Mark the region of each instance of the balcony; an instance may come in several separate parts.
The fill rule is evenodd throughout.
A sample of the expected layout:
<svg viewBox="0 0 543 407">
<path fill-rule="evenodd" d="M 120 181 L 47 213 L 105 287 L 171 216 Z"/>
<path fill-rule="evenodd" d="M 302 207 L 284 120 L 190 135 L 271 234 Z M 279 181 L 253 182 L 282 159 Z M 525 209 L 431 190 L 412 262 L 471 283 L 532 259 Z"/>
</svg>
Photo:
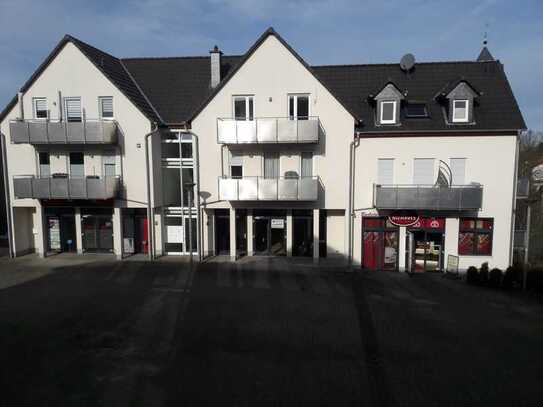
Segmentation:
<svg viewBox="0 0 543 407">
<path fill-rule="evenodd" d="M 219 199 L 233 201 L 314 201 L 318 199 L 318 189 L 319 177 L 286 178 L 282 177 L 274 178 L 254 177 L 232 178 L 221 177 L 219 180 Z"/>
<path fill-rule="evenodd" d="M 255 144 L 300 143 L 319 143 L 320 121 L 318 117 L 310 117 L 306 120 L 292 120 L 286 116 L 281 118 L 256 118 L 250 121 L 236 120 L 232 118 L 217 118 L 217 142 L 220 144 Z"/>
<path fill-rule="evenodd" d="M 443 210 L 460 211 L 479 210 L 482 204 L 483 187 L 478 184 L 462 185 L 447 187 L 437 187 L 433 185 L 374 185 L 374 206 L 378 209 L 403 210 Z"/>
<path fill-rule="evenodd" d="M 10 132 L 12 142 L 18 144 L 32 144 L 36 145 L 59 144 L 117 144 L 117 122 L 110 120 L 91 120 L 87 119 L 80 122 L 73 122 L 42 120 L 15 120 L 10 122 Z"/>
<path fill-rule="evenodd" d="M 14 178 L 14 194 L 16 198 L 52 199 L 71 200 L 79 199 L 98 200 L 103 200 L 117 197 L 120 189 L 120 181 L 119 177 L 111 177 L 101 178 L 97 177 L 77 178 L 59 177 L 61 178 L 37 178 L 33 176 L 20 176 Z"/>
</svg>

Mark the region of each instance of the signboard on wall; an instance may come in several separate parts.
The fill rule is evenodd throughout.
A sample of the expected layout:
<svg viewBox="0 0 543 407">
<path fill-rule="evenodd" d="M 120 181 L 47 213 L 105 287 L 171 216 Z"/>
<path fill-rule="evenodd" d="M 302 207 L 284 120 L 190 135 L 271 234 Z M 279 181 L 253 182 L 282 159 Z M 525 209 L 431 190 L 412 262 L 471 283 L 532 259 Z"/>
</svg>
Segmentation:
<svg viewBox="0 0 543 407">
<path fill-rule="evenodd" d="M 284 229 L 284 219 L 279 218 L 277 219 L 273 219 L 272 217 L 271 222 L 271 228 L 274 229 Z"/>
<path fill-rule="evenodd" d="M 411 225 L 410 224 L 411 228 L 423 229 L 427 229 L 444 230 L 445 228 L 445 219 L 443 218 L 429 218 L 423 217 L 425 218 L 419 218 L 418 221 Z"/>
<path fill-rule="evenodd" d="M 397 226 L 411 226 L 420 221 L 419 216 L 413 216 L 415 215 L 410 216 L 404 215 L 397 215 L 393 216 L 389 216 L 388 218 L 390 223 Z"/>
</svg>

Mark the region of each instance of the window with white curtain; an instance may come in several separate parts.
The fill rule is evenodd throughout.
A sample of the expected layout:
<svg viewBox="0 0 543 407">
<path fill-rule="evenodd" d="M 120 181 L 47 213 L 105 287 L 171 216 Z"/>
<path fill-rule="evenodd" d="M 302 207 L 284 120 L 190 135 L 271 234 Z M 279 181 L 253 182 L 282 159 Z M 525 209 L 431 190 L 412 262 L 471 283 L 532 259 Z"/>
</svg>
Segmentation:
<svg viewBox="0 0 543 407">
<path fill-rule="evenodd" d="M 434 164 L 435 160 L 432 158 L 416 158 L 414 161 L 413 184 L 418 185 L 433 185 L 435 180 L 434 179 Z"/>
<path fill-rule="evenodd" d="M 378 159 L 378 164 L 377 183 L 380 185 L 393 185 L 393 173 L 394 159 Z"/>
<path fill-rule="evenodd" d="M 450 158 L 450 167 L 452 175 L 452 181 L 453 185 L 464 185 L 466 182 L 465 178 L 466 166 L 466 158 Z"/>
</svg>

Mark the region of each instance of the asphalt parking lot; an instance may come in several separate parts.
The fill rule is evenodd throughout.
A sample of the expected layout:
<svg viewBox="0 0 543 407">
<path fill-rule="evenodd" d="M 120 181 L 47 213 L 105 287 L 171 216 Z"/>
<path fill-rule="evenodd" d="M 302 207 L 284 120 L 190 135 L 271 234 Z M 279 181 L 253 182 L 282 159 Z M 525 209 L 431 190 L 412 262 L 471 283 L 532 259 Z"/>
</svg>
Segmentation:
<svg viewBox="0 0 543 407">
<path fill-rule="evenodd" d="M 26 257 L 10 262 L 0 260 L 0 389 L 0 406 L 52 405 L 83 406 L 166 406 L 219 404 L 231 406 L 278 405 L 454 406 L 465 405 L 537 406 L 543 402 L 539 371 L 543 360 L 543 306 L 535 299 L 478 288 L 430 274 L 409 277 L 392 273 L 346 273 L 343 269 L 265 258 L 239 263 L 208 262 L 191 270 L 188 264 L 171 258 L 153 263 L 138 260 L 118 262 L 106 257 L 80 259 L 49 258 L 45 262 Z"/>
</svg>

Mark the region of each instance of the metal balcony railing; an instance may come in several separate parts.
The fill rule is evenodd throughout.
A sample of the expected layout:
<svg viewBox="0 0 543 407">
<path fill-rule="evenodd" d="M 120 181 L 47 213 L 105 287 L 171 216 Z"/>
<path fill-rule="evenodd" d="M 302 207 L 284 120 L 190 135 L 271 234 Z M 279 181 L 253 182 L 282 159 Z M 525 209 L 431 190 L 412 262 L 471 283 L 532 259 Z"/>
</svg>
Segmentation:
<svg viewBox="0 0 543 407">
<path fill-rule="evenodd" d="M 35 120 L 14 120 L 10 122 L 10 133 L 12 142 L 18 144 L 34 144 L 38 145 L 51 144 L 117 144 L 117 122 L 113 120 L 85 119 L 79 122 L 54 121 L 34 119 Z"/>
<path fill-rule="evenodd" d="M 54 199 L 61 199 L 72 200 L 79 199 L 102 200 L 109 199 L 117 197 L 120 189 L 120 177 L 109 177 L 101 178 L 97 177 L 77 178 L 70 178 L 66 177 L 56 178 L 42 178 L 31 176 L 17 176 L 13 178 L 14 184 L 14 192 L 15 198 Z"/>
<path fill-rule="evenodd" d="M 232 178 L 226 177 L 219 177 L 218 183 L 219 195 L 219 200 L 240 201 L 314 201 L 318 199 L 318 188 L 319 180 L 318 176 L 312 177 L 291 178 L 287 177 L 268 178 L 255 176 L 253 177 Z"/>
<path fill-rule="evenodd" d="M 374 206 L 378 209 L 384 209 L 399 210 L 403 209 L 448 210 L 460 211 L 469 210 L 479 210 L 482 205 L 483 186 L 478 184 L 466 185 L 455 185 L 448 187 L 440 187 L 432 185 L 382 185 L 376 184 L 374 187 Z"/>
<path fill-rule="evenodd" d="M 268 117 L 256 118 L 253 120 L 237 120 L 233 118 L 217 118 L 217 142 L 220 144 L 260 144 L 273 143 L 319 143 L 320 123 L 319 117 L 311 116 L 306 119 L 292 119 L 288 117 Z"/>
</svg>

